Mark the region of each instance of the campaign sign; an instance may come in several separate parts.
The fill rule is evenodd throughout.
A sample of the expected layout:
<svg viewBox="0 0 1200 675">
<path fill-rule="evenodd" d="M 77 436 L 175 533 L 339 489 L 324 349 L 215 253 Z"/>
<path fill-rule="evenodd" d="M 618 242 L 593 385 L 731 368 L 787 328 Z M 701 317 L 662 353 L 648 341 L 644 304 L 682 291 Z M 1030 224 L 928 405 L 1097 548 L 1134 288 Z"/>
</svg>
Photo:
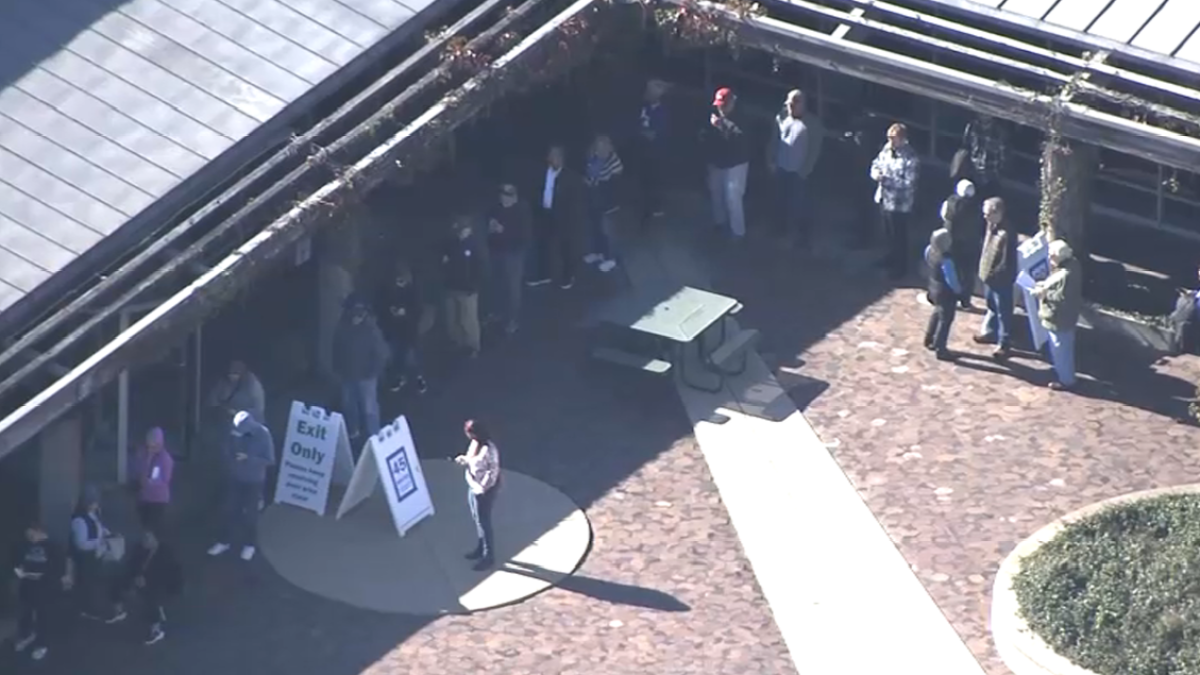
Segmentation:
<svg viewBox="0 0 1200 675">
<path fill-rule="evenodd" d="M 1017 286 L 1023 295 L 1026 312 L 1035 349 L 1040 350 L 1048 338 L 1048 334 L 1038 317 L 1039 300 L 1030 292 L 1036 282 L 1043 280 L 1049 275 L 1049 266 L 1048 243 L 1043 231 L 1021 243 L 1018 249 L 1018 273 Z"/>
<path fill-rule="evenodd" d="M 419 521 L 434 514 L 434 508 L 421 467 L 409 426 L 405 417 L 401 416 L 368 439 L 337 513 L 339 519 L 371 496 L 377 486 L 382 482 L 392 519 L 398 534 L 402 537 Z"/>
<path fill-rule="evenodd" d="M 299 401 L 293 401 L 281 455 L 274 503 L 288 504 L 324 515 L 327 507 L 329 489 L 332 483 L 347 484 L 353 470 L 353 461 L 342 414 L 317 407 L 311 407 Z"/>
</svg>

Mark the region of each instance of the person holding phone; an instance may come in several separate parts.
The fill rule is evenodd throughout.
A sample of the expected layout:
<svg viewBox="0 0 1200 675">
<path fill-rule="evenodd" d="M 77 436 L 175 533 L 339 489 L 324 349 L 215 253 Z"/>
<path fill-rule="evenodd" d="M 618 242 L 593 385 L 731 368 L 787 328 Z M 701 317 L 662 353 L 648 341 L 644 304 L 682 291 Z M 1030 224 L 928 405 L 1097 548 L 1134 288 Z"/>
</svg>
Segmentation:
<svg viewBox="0 0 1200 675">
<path fill-rule="evenodd" d="M 227 464 L 229 475 L 225 525 L 223 539 L 208 549 L 208 556 L 220 556 L 229 550 L 233 544 L 241 544 L 241 560 L 249 562 L 255 555 L 259 512 L 269 468 L 275 464 L 274 443 L 270 431 L 247 411 L 239 411 L 234 416 L 232 433 L 234 437 L 228 445 Z"/>
<path fill-rule="evenodd" d="M 468 488 L 468 500 L 478 539 L 477 547 L 464 557 L 476 561 L 473 567 L 477 572 L 492 568 L 495 558 L 492 513 L 496 496 L 499 489 L 501 473 L 499 451 L 485 426 L 476 420 L 468 420 L 464 425 L 464 433 L 469 441 L 467 452 L 456 457 L 454 461 L 465 468 L 465 477 Z"/>
<path fill-rule="evenodd" d="M 41 661 L 48 653 L 47 643 L 53 634 L 55 623 L 52 605 L 58 590 L 71 590 L 73 583 L 73 570 L 71 561 L 50 538 L 41 522 L 35 519 L 27 525 L 24 538 L 15 551 L 12 568 L 17 580 L 17 598 L 18 620 L 14 651 L 21 654 L 30 649 L 30 658 L 35 661 Z"/>
</svg>

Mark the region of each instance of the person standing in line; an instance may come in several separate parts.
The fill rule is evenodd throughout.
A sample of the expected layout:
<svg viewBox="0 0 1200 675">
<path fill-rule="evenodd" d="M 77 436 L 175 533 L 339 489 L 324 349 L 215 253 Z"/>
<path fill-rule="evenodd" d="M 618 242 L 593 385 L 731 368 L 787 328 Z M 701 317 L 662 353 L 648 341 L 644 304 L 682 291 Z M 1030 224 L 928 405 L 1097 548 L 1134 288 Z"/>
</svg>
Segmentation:
<svg viewBox="0 0 1200 675">
<path fill-rule="evenodd" d="M 248 410 L 261 422 L 265 423 L 265 390 L 260 380 L 247 366 L 245 362 L 235 359 L 229 365 L 226 377 L 217 382 L 209 394 L 209 405 L 222 413 L 219 436 L 225 438 L 234 413 L 239 410 Z"/>
<path fill-rule="evenodd" d="M 142 604 L 144 621 L 147 629 L 145 644 L 150 646 L 166 638 L 166 623 L 165 602 L 181 592 L 183 584 L 182 569 L 172 547 L 161 540 L 155 530 L 149 529 L 143 532 L 141 544 L 136 548 L 126 565 L 122 575 L 113 586 L 112 592 L 113 614 L 105 623 L 112 624 L 120 623 L 128 618 L 125 602 L 131 594 L 135 594 Z"/>
<path fill-rule="evenodd" d="M 421 295 L 414 281 L 412 269 L 406 262 L 398 262 L 392 280 L 384 285 L 380 291 L 377 305 L 380 327 L 391 344 L 391 365 L 392 375 L 389 379 L 389 387 L 392 392 L 399 392 L 407 385 L 409 376 L 413 377 L 418 393 L 426 393 L 427 383 L 421 372 L 418 347 L 419 335 L 419 326 L 422 309 Z"/>
<path fill-rule="evenodd" d="M 498 202 L 491 207 L 488 214 L 488 239 L 497 276 L 497 285 L 501 290 L 506 321 L 505 330 L 508 335 L 516 333 L 519 327 L 522 293 L 522 287 L 532 234 L 532 215 L 528 205 L 519 198 L 517 187 L 514 183 L 501 184 Z"/>
<path fill-rule="evenodd" d="M 477 358 L 481 349 L 481 334 L 478 299 L 485 273 L 483 263 L 472 239 L 473 232 L 470 219 L 466 216 L 457 216 L 452 224 L 452 235 L 443 245 L 441 261 L 445 295 L 444 306 L 448 336 L 451 343 L 465 350 L 471 358 Z"/>
<path fill-rule="evenodd" d="M 882 227 L 887 239 L 888 251 L 883 263 L 893 280 L 901 278 L 908 272 L 908 222 L 914 205 L 919 169 L 919 160 L 916 153 L 909 144 L 906 125 L 896 122 L 890 126 L 887 132 L 887 142 L 873 161 L 870 170 L 870 177 L 877 183 L 874 199 L 879 207 Z"/>
<path fill-rule="evenodd" d="M 1013 299 L 1018 264 L 1017 235 L 1007 228 L 1005 203 L 1001 197 L 991 197 L 984 201 L 982 211 L 986 226 L 982 250 L 978 267 L 978 276 L 984 285 L 984 296 L 987 309 L 979 334 L 972 338 L 978 344 L 996 344 L 997 348 L 993 354 L 994 359 L 1003 360 L 1011 356 L 1011 341 L 1014 327 L 1013 308 Z"/>
<path fill-rule="evenodd" d="M 232 428 L 233 442 L 228 445 L 229 451 L 227 458 L 228 476 L 228 486 L 225 527 L 222 540 L 208 549 L 208 556 L 219 556 L 230 550 L 232 544 L 242 545 L 240 556 L 243 561 L 251 561 L 256 553 L 258 519 L 268 468 L 275 464 L 274 442 L 270 431 L 247 411 L 240 411 L 235 414 Z"/>
<path fill-rule="evenodd" d="M 101 517 L 101 493 L 95 486 L 85 486 L 70 523 L 71 538 L 69 550 L 75 578 L 74 591 L 77 605 L 81 616 L 88 619 L 99 620 L 103 618 L 98 608 L 104 573 L 103 560 L 108 547 L 107 542 L 112 533 L 104 526 Z"/>
<path fill-rule="evenodd" d="M 533 215 L 535 246 L 535 268 L 533 276 L 527 285 L 536 286 L 547 284 L 556 276 L 561 289 L 568 290 L 573 287 L 575 278 L 576 250 L 576 231 L 580 218 L 582 195 L 582 179 L 566 166 L 564 146 L 555 144 L 549 148 L 544 176 L 537 181 L 538 196 Z"/>
<path fill-rule="evenodd" d="M 495 499 L 500 486 L 501 468 L 498 448 L 483 424 L 475 420 L 468 420 L 464 426 L 464 432 L 469 441 L 467 452 L 455 458 L 455 462 L 465 467 L 465 477 L 468 489 L 468 500 L 478 539 L 477 547 L 464 557 L 476 561 L 472 569 L 482 571 L 492 568 L 495 560 L 494 537 L 492 515 Z"/>
<path fill-rule="evenodd" d="M 954 191 L 942 204 L 942 219 L 946 228 L 951 231 L 952 243 L 951 256 L 959 273 L 963 293 L 959 301 L 959 309 L 971 309 L 983 232 L 981 210 L 974 185 L 970 180 L 962 179 L 956 183 Z"/>
<path fill-rule="evenodd" d="M 938 360 L 946 361 L 951 360 L 952 356 L 947 347 L 947 342 L 956 313 L 958 300 L 962 293 L 959 274 L 951 255 L 952 245 L 952 235 L 946 228 L 939 228 L 932 233 L 929 246 L 925 249 L 924 258 L 928 267 L 928 296 L 934 308 L 928 322 L 924 339 L 924 346 L 928 349 L 934 351 Z"/>
<path fill-rule="evenodd" d="M 796 246 L 807 249 L 810 244 L 810 223 L 806 213 L 806 180 L 811 167 L 809 160 L 812 137 L 805 114 L 803 93 L 799 90 L 792 90 L 787 94 L 782 111 L 776 117 L 777 133 L 772 136 L 767 155 L 767 167 L 772 174 L 776 207 L 776 225 L 782 237 L 792 239 Z"/>
<path fill-rule="evenodd" d="M 586 198 L 589 224 L 591 232 L 592 250 L 584 259 L 585 264 L 596 264 L 601 272 L 608 273 L 617 266 L 614 254 L 613 240 L 616 214 L 620 209 L 620 186 L 623 179 L 624 167 L 608 136 L 599 134 L 594 140 L 588 154 L 584 182 L 586 186 Z"/>
<path fill-rule="evenodd" d="M 666 174 L 668 120 L 667 111 L 662 100 L 666 90 L 666 83 L 660 80 L 653 79 L 646 83 L 643 105 L 640 110 L 639 125 L 639 181 L 641 188 L 641 212 L 643 226 L 651 219 L 663 216 L 664 181 Z"/>
<path fill-rule="evenodd" d="M 371 313 L 369 303 L 359 292 L 353 292 L 346 298 L 342 315 L 333 335 L 333 369 L 341 384 L 341 403 L 348 434 L 353 445 L 359 446 L 364 436 L 376 434 L 380 427 L 380 412 L 378 394 L 379 378 L 385 374 L 391 355 L 387 342 L 376 320 Z"/>
<path fill-rule="evenodd" d="M 147 432 L 145 442 L 135 457 L 135 472 L 137 492 L 137 511 L 143 529 L 158 529 L 162 526 L 171 497 L 171 482 L 173 477 L 174 461 L 165 444 L 165 438 L 163 430 L 156 426 Z"/>
<path fill-rule="evenodd" d="M 1007 158 L 1008 133 L 1004 122 L 987 115 L 981 115 L 965 126 L 962 141 L 962 148 L 967 151 L 973 175 L 972 177 L 982 198 L 1001 197 L 1002 175 Z"/>
<path fill-rule="evenodd" d="M 48 645 L 56 635 L 57 624 L 54 605 L 59 589 L 70 590 L 73 583 L 72 562 L 55 543 L 51 541 L 43 525 L 35 520 L 27 525 L 24 538 L 17 548 L 11 565 L 17 580 L 17 631 L 14 643 L 14 652 L 21 653 L 31 649 L 30 658 L 35 661 L 41 661 L 48 654 Z"/>
<path fill-rule="evenodd" d="M 1048 344 L 1052 364 L 1056 374 L 1056 380 L 1049 383 L 1049 388 L 1059 391 L 1071 389 L 1076 384 L 1075 361 L 1075 343 L 1076 329 L 1082 305 L 1082 274 L 1079 262 L 1075 258 L 1072 251 L 1065 241 L 1057 239 L 1047 245 L 1051 272 L 1043 281 L 1037 282 L 1031 292 L 1039 301 L 1039 319 L 1048 332 Z"/>
<path fill-rule="evenodd" d="M 744 196 L 746 188 L 751 151 L 750 147 L 749 128 L 743 115 L 736 108 L 736 97 L 733 91 L 728 87 L 718 89 L 715 93 L 709 123 L 701 136 L 708 169 L 708 180 L 715 227 L 720 230 L 727 226 L 735 239 L 740 240 L 745 236 Z"/>
</svg>

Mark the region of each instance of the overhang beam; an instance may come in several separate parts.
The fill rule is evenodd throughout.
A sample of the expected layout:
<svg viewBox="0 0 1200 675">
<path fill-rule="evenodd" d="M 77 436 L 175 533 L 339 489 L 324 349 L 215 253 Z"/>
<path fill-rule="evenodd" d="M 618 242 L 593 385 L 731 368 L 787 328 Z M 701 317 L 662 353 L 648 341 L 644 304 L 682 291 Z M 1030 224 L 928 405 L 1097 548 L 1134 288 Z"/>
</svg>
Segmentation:
<svg viewBox="0 0 1200 675">
<path fill-rule="evenodd" d="M 834 39 L 841 40 L 858 41 L 868 32 L 859 25 L 852 23 L 844 23 L 838 25 L 831 34 Z M 851 17 L 858 18 L 862 18 L 866 10 L 862 7 L 856 7 L 849 13 Z"/>
</svg>

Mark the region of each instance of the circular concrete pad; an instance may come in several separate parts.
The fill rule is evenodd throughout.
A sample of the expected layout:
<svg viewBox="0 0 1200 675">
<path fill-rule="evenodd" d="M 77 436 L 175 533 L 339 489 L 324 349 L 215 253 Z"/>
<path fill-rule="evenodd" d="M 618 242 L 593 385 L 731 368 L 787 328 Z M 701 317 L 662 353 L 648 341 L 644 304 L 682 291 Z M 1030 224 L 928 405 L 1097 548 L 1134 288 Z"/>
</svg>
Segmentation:
<svg viewBox="0 0 1200 675">
<path fill-rule="evenodd" d="M 342 494 L 332 491 L 325 518 L 291 506 L 273 505 L 263 514 L 259 529 L 259 548 L 278 573 L 290 582 L 313 593 L 358 607 L 382 612 L 428 616 L 472 612 L 520 601 L 556 584 L 576 569 L 590 545 L 591 530 L 585 514 L 561 492 L 531 477 L 505 470 L 493 510 L 497 563 L 491 571 L 475 572 L 463 555 L 475 547 L 476 533 L 470 514 L 462 468 L 448 460 L 422 461 L 422 466 L 436 514 L 417 524 L 401 539 L 394 529 L 381 484 L 367 501 L 340 520 L 333 518 Z"/>
</svg>

